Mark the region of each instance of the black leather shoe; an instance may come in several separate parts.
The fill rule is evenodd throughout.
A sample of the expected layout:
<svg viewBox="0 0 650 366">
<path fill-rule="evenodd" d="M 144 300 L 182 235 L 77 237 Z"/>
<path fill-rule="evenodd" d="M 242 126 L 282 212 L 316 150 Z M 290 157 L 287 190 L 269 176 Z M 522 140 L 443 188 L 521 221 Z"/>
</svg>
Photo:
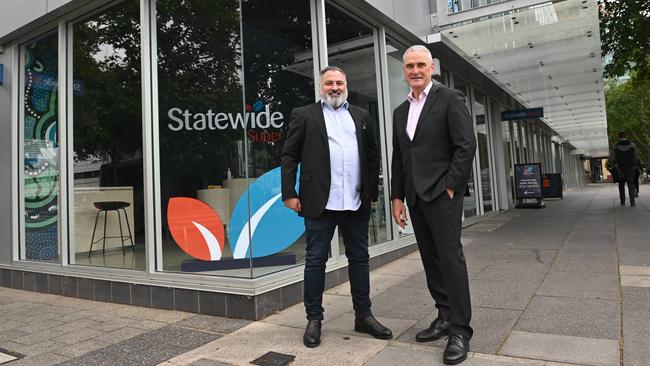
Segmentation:
<svg viewBox="0 0 650 366">
<path fill-rule="evenodd" d="M 309 320 L 303 337 L 303 341 L 305 346 L 311 348 L 316 347 L 320 345 L 321 339 L 321 320 Z"/>
<path fill-rule="evenodd" d="M 372 316 L 372 315 L 368 315 L 361 318 L 355 318 L 355 331 L 369 334 L 376 338 L 381 339 L 391 339 L 393 336 L 392 331 L 381 324 Z"/>
<path fill-rule="evenodd" d="M 634 201 L 631 201 L 630 203 L 630 207 L 636 207 L 636 205 Z"/>
<path fill-rule="evenodd" d="M 469 339 L 464 336 L 460 334 L 454 334 L 449 336 L 447 345 L 444 351 L 443 358 L 443 363 L 449 365 L 453 365 L 458 364 L 466 360 L 469 349 Z"/>
<path fill-rule="evenodd" d="M 428 328 L 420 332 L 416 336 L 416 341 L 421 342 L 425 342 L 437 340 L 449 334 L 451 323 L 442 319 L 438 318 L 434 320 Z"/>
</svg>

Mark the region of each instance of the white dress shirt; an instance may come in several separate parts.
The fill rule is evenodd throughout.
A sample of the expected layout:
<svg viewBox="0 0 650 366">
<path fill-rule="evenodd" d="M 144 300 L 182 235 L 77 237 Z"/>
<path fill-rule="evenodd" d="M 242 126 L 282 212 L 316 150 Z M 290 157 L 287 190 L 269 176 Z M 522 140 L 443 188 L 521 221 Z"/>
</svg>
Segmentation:
<svg viewBox="0 0 650 366">
<path fill-rule="evenodd" d="M 426 88 L 421 92 L 418 101 L 414 96 L 412 89 L 407 96 L 407 98 L 410 103 L 406 130 L 407 134 L 412 141 L 416 130 L 418 121 L 420 116 L 428 94 L 434 82 L 430 82 Z"/>
<path fill-rule="evenodd" d="M 361 183 L 360 160 L 356 134 L 356 127 L 348 109 L 350 105 L 347 101 L 336 110 L 331 107 L 327 102 L 321 100 L 328 138 L 331 174 L 331 181 L 328 201 L 325 208 L 329 210 L 341 211 L 346 210 L 358 210 L 361 205 Z"/>
</svg>

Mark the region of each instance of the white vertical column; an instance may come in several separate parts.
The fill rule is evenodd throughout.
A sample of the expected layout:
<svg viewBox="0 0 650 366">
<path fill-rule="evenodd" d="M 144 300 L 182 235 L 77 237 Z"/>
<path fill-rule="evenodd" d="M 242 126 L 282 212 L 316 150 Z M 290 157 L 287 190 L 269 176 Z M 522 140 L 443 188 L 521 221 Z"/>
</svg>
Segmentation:
<svg viewBox="0 0 650 366">
<path fill-rule="evenodd" d="M 72 73 L 67 70 L 72 67 L 72 52 L 67 34 L 68 28 L 63 20 L 58 25 L 58 92 L 58 113 L 57 122 L 59 145 L 59 201 L 58 205 L 60 252 L 61 263 L 64 267 L 69 263 L 74 265 L 75 259 L 74 241 L 69 239 L 74 237 L 74 228 L 70 224 L 74 224 L 73 200 L 74 196 L 74 165 L 72 150 L 72 120 L 67 118 L 68 106 L 71 106 L 72 93 L 74 89 Z"/>
<path fill-rule="evenodd" d="M 155 0 L 140 0 L 140 8 L 141 36 L 140 40 L 141 56 L 141 77 L 143 164 L 144 205 L 145 221 L 145 244 L 146 270 L 150 273 L 155 272 L 157 268 L 162 268 L 162 244 L 160 243 L 162 236 L 160 225 L 161 219 L 160 206 L 154 203 L 160 202 L 159 175 L 159 170 L 155 168 L 159 166 L 157 148 L 158 144 L 157 81 L 156 72 L 157 66 L 155 42 Z M 158 258 L 161 265 L 157 266 L 155 253 L 157 249 L 160 254 Z"/>
</svg>

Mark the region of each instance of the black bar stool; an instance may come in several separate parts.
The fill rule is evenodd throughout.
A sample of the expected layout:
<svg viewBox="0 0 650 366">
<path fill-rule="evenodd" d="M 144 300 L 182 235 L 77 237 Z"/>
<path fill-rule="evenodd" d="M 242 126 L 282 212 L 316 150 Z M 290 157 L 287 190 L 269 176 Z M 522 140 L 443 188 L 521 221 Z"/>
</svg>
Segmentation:
<svg viewBox="0 0 650 366">
<path fill-rule="evenodd" d="M 105 254 L 105 238 L 120 238 L 123 252 L 124 255 L 125 251 L 124 242 L 130 240 L 133 252 L 135 249 L 127 213 L 126 208 L 130 206 L 130 203 L 121 201 L 101 201 L 92 203 L 98 211 L 97 212 L 90 246 L 89 255 L 90 256 L 92 252 L 92 248 L 94 243 L 101 241 L 103 242 L 102 253 Z M 118 216 L 118 221 L 120 232 L 120 236 L 106 236 L 106 231 L 107 215 L 109 211 L 115 211 Z M 95 241 L 94 239 L 98 220 L 100 212 L 104 212 L 104 222 L 103 237 Z M 122 210 L 124 214 L 128 231 L 128 236 L 123 235 L 120 210 Z"/>
</svg>

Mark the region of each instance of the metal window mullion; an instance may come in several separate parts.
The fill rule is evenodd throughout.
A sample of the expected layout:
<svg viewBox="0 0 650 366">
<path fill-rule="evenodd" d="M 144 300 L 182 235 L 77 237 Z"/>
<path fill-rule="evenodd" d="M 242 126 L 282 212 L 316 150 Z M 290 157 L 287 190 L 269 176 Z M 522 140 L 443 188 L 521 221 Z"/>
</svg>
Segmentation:
<svg viewBox="0 0 650 366">
<path fill-rule="evenodd" d="M 378 125 L 379 131 L 379 141 L 377 141 L 380 153 L 380 161 L 383 172 L 382 177 L 384 188 L 384 212 L 386 223 L 385 229 L 387 234 L 390 233 L 393 226 L 390 213 L 390 192 L 388 176 L 388 163 L 389 159 L 386 135 L 386 122 L 390 113 L 390 100 L 386 98 L 388 89 L 385 76 L 388 76 L 388 63 L 386 59 L 386 28 L 373 28 L 373 33 L 375 45 L 375 74 L 377 78 L 377 95 L 379 98 L 378 104 L 380 109 L 384 113 L 379 113 L 379 121 Z M 388 111 L 385 107 L 388 106 Z"/>
<path fill-rule="evenodd" d="M 58 132 L 59 146 L 59 152 L 58 156 L 59 166 L 59 199 L 58 206 L 59 222 L 60 258 L 62 266 L 66 266 L 70 258 L 68 245 L 70 236 L 69 228 L 70 226 L 70 219 L 75 217 L 69 215 L 70 208 L 75 206 L 68 206 L 68 196 L 72 195 L 68 189 L 69 183 L 74 181 L 69 179 L 74 173 L 73 165 L 67 163 L 68 150 L 67 146 L 68 130 L 67 131 L 68 122 L 67 115 L 68 99 L 71 95 L 67 93 L 74 89 L 70 87 L 72 78 L 68 77 L 67 68 L 66 56 L 68 48 L 67 37 L 67 27 L 65 22 L 61 21 L 58 26 L 58 102 L 58 114 L 57 118 L 58 128 L 62 133 Z"/>
<path fill-rule="evenodd" d="M 478 216 L 483 214 L 483 209 L 482 204 L 483 200 L 482 183 L 482 179 L 480 169 L 480 152 L 477 129 L 476 112 L 472 107 L 472 120 L 475 139 L 477 142 L 477 148 L 475 153 L 474 162 L 474 179 L 475 189 L 476 215 Z M 470 105 L 475 101 L 475 94 L 474 85 L 470 84 L 469 88 L 470 100 Z"/>
<path fill-rule="evenodd" d="M 19 189 L 24 183 L 24 159 L 18 158 L 24 156 L 24 119 L 19 111 L 24 104 L 24 89 L 20 85 L 22 79 L 21 74 L 24 78 L 24 65 L 20 61 L 20 56 L 24 47 L 15 43 L 11 48 L 12 55 L 11 76 L 16 76 L 10 80 L 12 91 L 12 101 L 11 121 L 18 121 L 11 130 L 12 138 L 12 144 L 16 144 L 12 150 L 12 185 L 11 189 L 12 195 L 12 212 L 17 212 L 16 219 L 12 220 L 12 261 L 19 261 L 21 253 L 24 253 L 24 231 L 25 226 L 24 217 L 24 189 Z"/>
<path fill-rule="evenodd" d="M 384 211 L 386 216 L 386 232 L 391 234 L 391 239 L 395 240 L 395 235 L 398 231 L 397 225 L 392 218 L 391 212 L 390 188 L 392 145 L 392 128 L 388 125 L 388 121 L 392 121 L 392 114 L 390 96 L 390 88 L 388 78 L 389 74 L 386 47 L 386 33 L 384 27 L 377 29 L 377 39 L 378 45 L 376 53 L 376 58 L 377 62 L 376 66 L 378 79 L 378 94 L 381 98 L 379 104 L 383 113 L 380 113 L 380 121 L 379 125 L 380 133 L 380 141 L 377 142 L 381 147 L 382 157 L 385 157 L 385 162 L 382 158 L 382 164 L 384 171 L 383 177 L 384 185 Z"/>
<path fill-rule="evenodd" d="M 160 181 L 154 178 L 156 162 L 154 158 L 155 154 L 154 142 L 158 136 L 155 132 L 158 125 L 156 95 L 154 85 L 156 64 L 154 58 L 156 51 L 153 41 L 155 32 L 155 0 L 140 0 L 140 15 L 141 79 L 142 113 L 143 172 L 145 223 L 145 270 L 149 273 L 155 272 L 156 268 L 155 257 L 156 247 L 160 237 L 155 224 L 160 222 L 160 212 L 155 208 L 160 206 L 155 204 L 161 201 L 153 194 L 160 191 L 154 188 L 154 182 Z"/>
<path fill-rule="evenodd" d="M 66 79 L 66 120 L 65 153 L 68 168 L 66 178 L 66 191 L 71 193 L 67 194 L 66 206 L 66 210 L 68 217 L 68 225 L 66 229 L 68 232 L 68 264 L 75 264 L 76 254 L 75 231 L 75 210 L 70 208 L 75 208 L 74 181 L 74 118 L 73 99 L 72 95 L 73 91 L 73 81 L 74 77 L 73 70 L 73 61 L 74 38 L 73 24 L 69 23 L 65 25 L 66 31 L 65 42 L 66 42 L 64 63 Z"/>
</svg>

